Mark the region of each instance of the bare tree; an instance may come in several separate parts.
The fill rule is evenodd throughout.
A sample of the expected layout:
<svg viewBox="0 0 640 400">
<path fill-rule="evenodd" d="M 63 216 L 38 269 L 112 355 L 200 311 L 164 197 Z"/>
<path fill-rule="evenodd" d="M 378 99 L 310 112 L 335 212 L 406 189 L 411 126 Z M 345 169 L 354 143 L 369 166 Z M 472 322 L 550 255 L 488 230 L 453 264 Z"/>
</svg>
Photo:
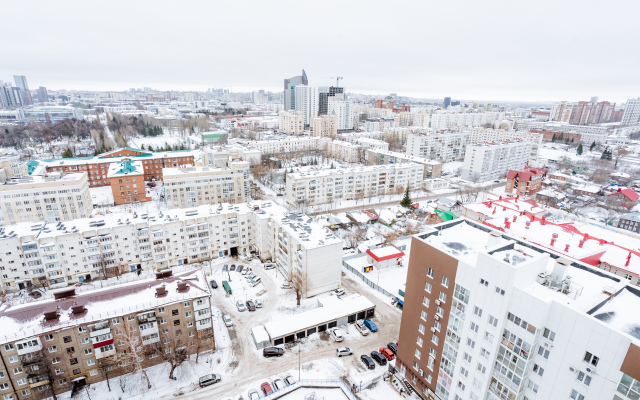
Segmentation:
<svg viewBox="0 0 640 400">
<path fill-rule="evenodd" d="M 116 331 L 116 337 L 123 342 L 122 348 L 121 352 L 117 354 L 118 365 L 121 367 L 129 367 L 129 372 L 133 373 L 140 371 L 143 379 L 146 383 L 149 390 L 152 386 L 150 380 L 145 370 L 142 366 L 142 361 L 145 354 L 145 350 L 141 344 L 141 340 L 137 330 L 137 320 L 133 320 L 131 324 L 124 324 L 122 329 Z"/>
<path fill-rule="evenodd" d="M 614 169 L 617 169 L 619 161 L 630 153 L 630 151 L 624 147 L 620 146 L 617 146 L 614 151 L 613 153 Z"/>
<path fill-rule="evenodd" d="M 291 274 L 291 281 L 294 291 L 295 289 L 296 296 L 297 306 L 300 306 L 300 302 L 302 298 L 306 296 L 307 290 L 307 276 L 305 272 L 301 268 L 297 267 L 293 267 Z"/>
<path fill-rule="evenodd" d="M 183 338 L 183 333 L 181 329 L 177 329 L 161 336 L 160 341 L 147 346 L 146 345 L 145 354 L 150 355 L 155 354 L 170 365 L 169 379 L 174 379 L 174 370 L 188 360 L 189 356 L 186 344 Z"/>
<path fill-rule="evenodd" d="M 390 230 L 390 231 L 384 234 L 383 233 L 384 243 L 388 245 L 392 245 L 398 238 L 400 236 L 399 233 L 394 230 Z"/>
</svg>

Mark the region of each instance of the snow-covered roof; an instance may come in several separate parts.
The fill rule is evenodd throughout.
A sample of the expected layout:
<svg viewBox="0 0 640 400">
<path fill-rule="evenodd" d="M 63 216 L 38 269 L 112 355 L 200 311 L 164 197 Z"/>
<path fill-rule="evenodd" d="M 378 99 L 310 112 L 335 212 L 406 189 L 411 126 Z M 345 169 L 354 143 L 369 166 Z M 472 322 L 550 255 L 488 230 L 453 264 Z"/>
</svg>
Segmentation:
<svg viewBox="0 0 640 400">
<path fill-rule="evenodd" d="M 162 279 L 146 279 L 81 293 L 74 296 L 58 300 L 52 299 L 41 300 L 15 306 L 4 304 L 0 311 L 0 337 L 4 342 L 27 337 L 61 329 L 108 319 L 152 309 L 168 304 L 211 295 L 206 279 L 201 271 L 188 271 L 174 276 Z M 57 319 L 45 321 L 44 312 L 57 310 L 59 315 Z M 84 305 L 85 311 L 79 314 L 72 314 L 72 308 L 76 305 Z M 166 294 L 160 297 L 156 297 L 156 288 L 165 286 Z M 185 282 L 188 289 L 178 291 L 178 282 Z"/>
<path fill-rule="evenodd" d="M 629 290 L 630 289 L 624 289 L 609 301 L 599 308 L 590 313 L 595 318 L 617 330 L 623 332 L 640 340 L 640 322 L 638 319 L 638 311 L 640 308 L 640 297 Z"/>
<path fill-rule="evenodd" d="M 325 323 L 352 315 L 370 309 L 375 308 L 375 304 L 365 297 L 358 294 L 340 298 L 333 296 L 327 296 L 319 298 L 318 301 L 322 306 L 315 309 L 311 310 L 270 322 L 264 324 L 264 327 L 272 339 L 281 337 L 301 331 Z"/>
<path fill-rule="evenodd" d="M 347 212 L 346 215 L 349 216 L 358 223 L 366 223 L 370 220 L 369 216 L 359 211 L 354 211 L 352 212 Z"/>
<path fill-rule="evenodd" d="M 404 253 L 393 246 L 386 246 L 381 248 L 373 249 L 369 249 L 365 252 L 375 260 L 379 262 L 397 258 L 401 257 L 405 255 Z"/>
<path fill-rule="evenodd" d="M 567 197 L 561 192 L 560 192 L 553 189 L 544 189 L 537 192 L 537 195 L 554 198 L 558 200 L 562 200 Z"/>
<path fill-rule="evenodd" d="M 627 220 L 636 222 L 640 222 L 640 213 L 636 212 L 634 212 L 630 213 L 624 214 L 619 217 L 622 220 Z"/>
</svg>

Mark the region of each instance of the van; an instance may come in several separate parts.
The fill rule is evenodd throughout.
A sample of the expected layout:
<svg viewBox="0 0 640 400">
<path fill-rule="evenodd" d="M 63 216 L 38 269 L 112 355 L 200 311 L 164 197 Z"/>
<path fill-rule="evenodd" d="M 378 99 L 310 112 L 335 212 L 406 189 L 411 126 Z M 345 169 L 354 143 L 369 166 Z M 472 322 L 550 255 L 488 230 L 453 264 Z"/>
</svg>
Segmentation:
<svg viewBox="0 0 640 400">
<path fill-rule="evenodd" d="M 206 375 L 199 378 L 199 386 L 202 387 L 208 386 L 216 383 L 220 382 L 221 378 L 222 377 L 218 374 L 209 374 L 211 375 Z"/>
</svg>

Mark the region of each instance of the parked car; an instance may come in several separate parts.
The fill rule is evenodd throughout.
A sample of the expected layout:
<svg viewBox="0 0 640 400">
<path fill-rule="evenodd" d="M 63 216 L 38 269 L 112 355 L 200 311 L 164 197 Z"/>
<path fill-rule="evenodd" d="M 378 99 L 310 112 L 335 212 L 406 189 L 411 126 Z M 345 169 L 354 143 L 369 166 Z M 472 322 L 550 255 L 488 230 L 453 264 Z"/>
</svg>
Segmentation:
<svg viewBox="0 0 640 400">
<path fill-rule="evenodd" d="M 199 378 L 199 386 L 202 387 L 208 386 L 216 383 L 220 382 L 221 378 L 222 377 L 218 374 L 209 374 L 211 375 L 206 375 Z"/>
<path fill-rule="evenodd" d="M 292 385 L 297 382 L 296 381 L 294 377 L 290 374 L 288 374 L 284 379 L 285 383 L 289 386 L 290 385 Z"/>
<path fill-rule="evenodd" d="M 248 281 L 249 280 L 255 277 L 256 276 L 252 271 L 245 275 L 245 277 Z"/>
<path fill-rule="evenodd" d="M 224 323 L 226 327 L 230 327 L 233 326 L 233 323 L 230 316 L 228 314 L 224 314 L 222 318 L 223 318 Z"/>
<path fill-rule="evenodd" d="M 245 305 L 241 301 L 237 301 L 236 305 L 239 312 L 243 312 L 247 310 L 246 309 Z"/>
<path fill-rule="evenodd" d="M 156 187 L 156 183 L 154 182 L 148 182 L 147 185 L 149 187 Z"/>
<path fill-rule="evenodd" d="M 333 328 L 329 330 L 331 336 L 335 342 L 340 342 L 344 340 L 344 335 L 342 331 L 340 329 L 336 328 Z"/>
<path fill-rule="evenodd" d="M 224 272 L 228 271 L 228 266 L 226 263 L 223 267 L 222 271 Z"/>
<path fill-rule="evenodd" d="M 388 349 L 392 351 L 395 354 L 393 355 L 397 354 L 397 344 L 393 342 L 389 342 L 387 345 Z"/>
<path fill-rule="evenodd" d="M 291 289 L 293 287 L 291 283 L 289 282 L 284 282 L 281 286 L 282 289 Z"/>
<path fill-rule="evenodd" d="M 360 358 L 363 363 L 367 368 L 368 369 L 375 369 L 375 364 L 371 358 L 367 355 L 361 355 L 361 358 Z"/>
<path fill-rule="evenodd" d="M 380 352 L 376 351 L 373 351 L 369 354 L 371 354 L 371 358 L 375 360 L 380 366 L 386 365 L 387 361 L 387 360 Z"/>
<path fill-rule="evenodd" d="M 364 336 L 368 335 L 369 331 L 362 321 L 356 321 L 355 324 L 356 329 Z"/>
<path fill-rule="evenodd" d="M 278 378 L 273 381 L 273 388 L 276 392 L 277 391 L 284 389 L 286 386 L 285 382 L 282 379 Z"/>
<path fill-rule="evenodd" d="M 268 382 L 264 382 L 266 383 L 261 384 L 261 388 L 265 396 L 273 394 L 274 392 L 271 386 Z"/>
<path fill-rule="evenodd" d="M 246 300 L 246 304 L 248 311 L 255 311 L 256 309 L 255 305 L 252 300 L 248 300 L 247 302 Z"/>
<path fill-rule="evenodd" d="M 252 272 L 252 271 L 250 267 L 246 267 L 248 268 L 245 268 L 241 271 L 242 275 L 246 275 L 250 272 Z"/>
<path fill-rule="evenodd" d="M 272 263 L 268 263 L 264 265 L 264 269 L 267 270 L 273 269 L 276 268 L 276 265 Z"/>
<path fill-rule="evenodd" d="M 218 288 L 218 285 L 216 281 L 215 280 L 211 280 L 210 282 L 211 288 L 216 289 Z"/>
<path fill-rule="evenodd" d="M 250 286 L 254 287 L 261 283 L 261 281 L 259 277 L 257 279 L 253 280 L 254 279 L 250 280 L 249 281 Z"/>
<path fill-rule="evenodd" d="M 277 196 L 280 197 L 284 196 L 284 194 L 282 193 L 277 193 Z"/>
<path fill-rule="evenodd" d="M 372 332 L 377 332 L 378 328 L 377 327 L 373 321 L 369 319 L 364 319 L 363 322 L 366 327 Z"/>
<path fill-rule="evenodd" d="M 258 299 L 255 299 L 254 302 L 256 308 L 262 308 L 263 306 L 262 300 Z"/>
<path fill-rule="evenodd" d="M 241 273 L 242 273 L 242 272 L 244 268 L 244 266 L 243 265 L 239 265 L 236 270 L 236 272 Z"/>
<path fill-rule="evenodd" d="M 379 351 L 386 359 L 390 361 L 394 359 L 395 357 L 395 353 L 393 352 L 388 348 L 384 347 L 380 347 L 379 350 Z"/>
<path fill-rule="evenodd" d="M 284 349 L 277 347 L 266 347 L 264 348 L 263 349 L 263 356 L 266 357 L 279 357 L 283 355 L 284 355 Z"/>
<path fill-rule="evenodd" d="M 339 288 L 333 291 L 334 294 L 339 297 L 344 295 L 346 294 L 344 290 L 345 289 Z"/>
<path fill-rule="evenodd" d="M 248 392 L 248 396 L 249 400 L 259 400 L 259 398 L 260 396 L 258 391 L 254 389 L 250 389 Z"/>
<path fill-rule="evenodd" d="M 230 268 L 228 269 L 231 271 L 235 271 L 236 267 L 236 266 L 235 264 L 231 264 Z"/>
<path fill-rule="evenodd" d="M 340 357 L 347 355 L 352 355 L 352 350 L 348 347 L 341 347 L 336 350 L 336 354 L 339 358 Z"/>
</svg>

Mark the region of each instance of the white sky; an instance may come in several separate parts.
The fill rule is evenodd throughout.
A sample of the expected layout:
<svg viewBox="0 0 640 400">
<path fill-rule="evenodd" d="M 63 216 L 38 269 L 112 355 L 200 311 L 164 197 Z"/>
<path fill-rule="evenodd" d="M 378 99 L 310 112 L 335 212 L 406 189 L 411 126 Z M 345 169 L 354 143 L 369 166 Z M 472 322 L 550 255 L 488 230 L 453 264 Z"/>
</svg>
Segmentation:
<svg viewBox="0 0 640 400">
<path fill-rule="evenodd" d="M 2 4 L 0 80 L 13 81 L 13 74 L 26 74 L 31 88 L 118 90 L 148 86 L 159 89 L 198 90 L 221 86 L 236 91 L 255 89 L 282 90 L 283 78 L 298 75 L 304 67 L 313 86 L 330 85 L 330 77 L 340 75 L 348 91 L 440 98 L 511 100 L 587 100 L 592 96 L 619 102 L 640 95 L 640 29 L 638 23 L 640 0 L 587 1 L 560 0 L 516 1 L 400 1 L 356 0 L 284 1 L 193 0 L 171 1 L 30 1 L 8 0 Z"/>
</svg>

